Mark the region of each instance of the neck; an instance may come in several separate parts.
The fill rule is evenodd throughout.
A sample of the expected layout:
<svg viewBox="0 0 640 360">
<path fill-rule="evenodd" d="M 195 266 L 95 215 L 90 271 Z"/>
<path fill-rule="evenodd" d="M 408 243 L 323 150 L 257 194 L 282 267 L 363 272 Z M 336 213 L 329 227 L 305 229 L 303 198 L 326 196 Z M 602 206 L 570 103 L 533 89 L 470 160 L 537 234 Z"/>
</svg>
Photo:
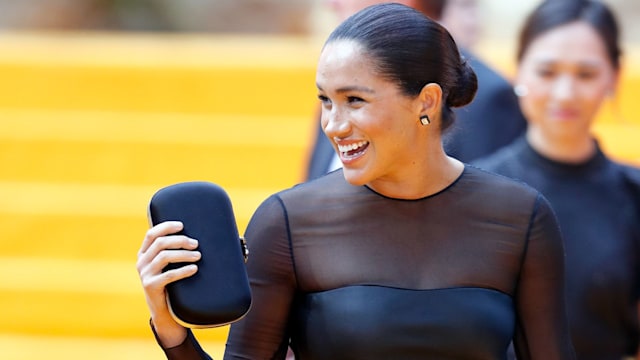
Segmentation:
<svg viewBox="0 0 640 360">
<path fill-rule="evenodd" d="M 546 157 L 557 162 L 571 163 L 575 164 L 582 163 L 590 159 L 596 153 L 596 147 L 594 139 L 590 136 L 580 136 L 572 137 L 552 138 L 548 136 L 544 136 L 540 130 L 535 128 L 530 127 L 527 131 L 526 136 L 528 142 L 534 150 Z"/>
<path fill-rule="evenodd" d="M 411 200 L 423 198 L 432 195 L 441 191 L 450 185 L 460 176 L 464 169 L 464 164 L 458 160 L 447 156 L 441 146 L 428 153 L 421 161 L 417 161 L 410 166 L 405 166 L 405 171 L 393 178 L 384 177 L 367 184 L 370 188 L 379 193 L 390 198 Z"/>
</svg>

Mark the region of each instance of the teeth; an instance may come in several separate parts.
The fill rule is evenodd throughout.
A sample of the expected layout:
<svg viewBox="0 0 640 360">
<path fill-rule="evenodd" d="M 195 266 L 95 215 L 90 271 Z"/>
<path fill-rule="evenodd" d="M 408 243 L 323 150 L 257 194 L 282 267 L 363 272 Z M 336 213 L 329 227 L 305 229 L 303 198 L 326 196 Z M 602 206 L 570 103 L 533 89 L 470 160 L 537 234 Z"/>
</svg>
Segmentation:
<svg viewBox="0 0 640 360">
<path fill-rule="evenodd" d="M 338 148 L 340 152 L 344 153 L 355 150 L 366 145 L 367 143 L 367 141 L 361 141 L 359 142 L 346 145 L 338 145 Z"/>
</svg>

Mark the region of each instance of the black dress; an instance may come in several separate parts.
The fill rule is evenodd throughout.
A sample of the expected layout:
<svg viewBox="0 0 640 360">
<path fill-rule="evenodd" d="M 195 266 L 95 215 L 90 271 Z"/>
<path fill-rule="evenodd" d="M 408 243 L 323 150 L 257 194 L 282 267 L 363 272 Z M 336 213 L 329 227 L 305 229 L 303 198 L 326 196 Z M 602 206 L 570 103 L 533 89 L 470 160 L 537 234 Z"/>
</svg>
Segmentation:
<svg viewBox="0 0 640 360">
<path fill-rule="evenodd" d="M 505 359 L 507 348 L 513 337 L 522 359 L 573 359 L 566 321 L 563 293 L 563 249 L 556 220 L 546 200 L 533 189 L 510 179 L 468 166 L 455 182 L 439 193 L 417 200 L 401 200 L 385 197 L 364 186 L 354 186 L 346 183 L 341 170 L 274 195 L 265 201 L 254 214 L 245 234 L 251 253 L 248 266 L 254 300 L 249 315 L 231 326 L 224 359 L 284 359 L 289 342 L 298 359 Z M 206 357 L 191 335 L 182 345 L 165 351 L 170 358 Z"/>
<path fill-rule="evenodd" d="M 557 216 L 565 243 L 566 255 L 567 308 L 573 343 L 578 359 L 620 359 L 625 355 L 635 354 L 638 346 L 638 317 L 637 308 L 640 291 L 640 203 L 640 170 L 620 165 L 608 159 L 599 148 L 591 159 L 581 164 L 574 165 L 556 162 L 546 158 L 533 150 L 525 139 L 521 138 L 508 147 L 487 158 L 479 160 L 475 164 L 488 170 L 522 180 L 542 192 L 551 204 Z"/>
</svg>

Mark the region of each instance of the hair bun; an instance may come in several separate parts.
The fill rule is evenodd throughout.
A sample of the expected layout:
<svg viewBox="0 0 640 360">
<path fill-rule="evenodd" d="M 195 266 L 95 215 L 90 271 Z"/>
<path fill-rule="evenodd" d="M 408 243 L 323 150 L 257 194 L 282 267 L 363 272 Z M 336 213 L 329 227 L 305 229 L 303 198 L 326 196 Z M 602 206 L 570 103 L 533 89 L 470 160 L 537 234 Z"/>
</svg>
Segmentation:
<svg viewBox="0 0 640 360">
<path fill-rule="evenodd" d="M 469 104 L 474 98 L 478 88 L 477 77 L 474 71 L 469 64 L 467 59 L 461 58 L 457 71 L 458 78 L 448 95 L 446 101 L 446 105 L 453 107 L 460 107 Z"/>
</svg>

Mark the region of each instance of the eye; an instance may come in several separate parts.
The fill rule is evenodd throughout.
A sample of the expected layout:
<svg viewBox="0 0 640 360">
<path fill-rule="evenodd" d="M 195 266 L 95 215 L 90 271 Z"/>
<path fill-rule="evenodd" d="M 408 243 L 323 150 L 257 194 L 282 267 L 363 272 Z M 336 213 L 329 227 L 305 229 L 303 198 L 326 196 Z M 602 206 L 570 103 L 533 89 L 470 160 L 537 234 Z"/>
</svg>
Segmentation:
<svg viewBox="0 0 640 360">
<path fill-rule="evenodd" d="M 347 99 L 348 103 L 353 103 L 351 104 L 362 102 L 364 102 L 364 99 L 361 98 L 356 96 L 348 96 Z"/>
<path fill-rule="evenodd" d="M 554 72 L 552 69 L 546 68 L 538 68 L 536 72 L 539 77 L 544 78 L 549 78 L 553 77 L 555 73 Z"/>
<path fill-rule="evenodd" d="M 322 95 L 318 95 L 318 98 L 324 106 L 327 106 L 331 104 L 331 103 L 330 99 L 326 96 Z"/>
<path fill-rule="evenodd" d="M 596 78 L 598 74 L 595 71 L 591 70 L 581 70 L 583 71 L 579 71 L 577 75 L 579 79 L 586 80 L 588 80 Z"/>
</svg>

